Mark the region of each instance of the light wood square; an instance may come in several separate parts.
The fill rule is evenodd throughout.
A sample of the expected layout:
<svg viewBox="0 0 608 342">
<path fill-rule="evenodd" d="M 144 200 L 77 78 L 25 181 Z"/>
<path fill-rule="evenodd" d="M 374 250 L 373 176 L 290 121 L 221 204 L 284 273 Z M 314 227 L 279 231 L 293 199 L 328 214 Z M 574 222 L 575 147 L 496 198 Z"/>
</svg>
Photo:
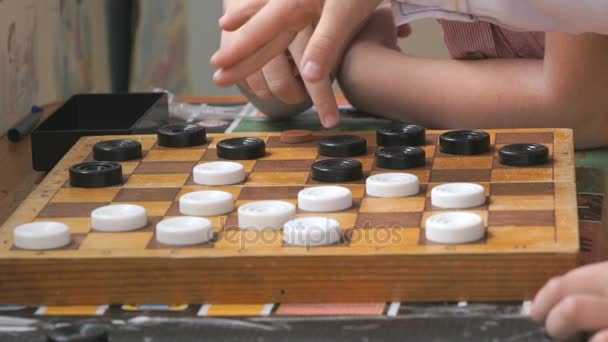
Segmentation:
<svg viewBox="0 0 608 342">
<path fill-rule="evenodd" d="M 116 202 L 111 204 L 130 204 L 137 205 L 141 206 L 145 208 L 148 216 L 155 217 L 161 217 L 165 215 L 170 207 L 174 202 L 158 201 L 154 202 Z"/>
<path fill-rule="evenodd" d="M 205 153 L 206 149 L 163 149 L 159 150 L 152 150 L 147 153 L 143 160 L 145 162 L 152 162 L 175 161 L 199 161 Z"/>
<path fill-rule="evenodd" d="M 363 172 L 369 172 L 372 170 L 374 163 L 375 162 L 373 158 L 362 157 L 360 158 L 350 158 L 352 159 L 361 162 Z"/>
<path fill-rule="evenodd" d="M 458 169 L 462 170 L 475 169 L 491 169 L 493 160 L 492 156 L 488 156 L 478 157 L 468 156 L 470 157 L 459 157 L 439 158 L 435 158 L 433 162 L 433 169 Z"/>
<path fill-rule="evenodd" d="M 527 195 L 525 196 L 491 196 L 489 209 L 493 211 L 497 211 L 510 210 L 514 211 L 527 210 L 554 210 L 554 197 L 551 195 Z"/>
<path fill-rule="evenodd" d="M 140 163 L 139 161 L 135 161 L 133 162 L 124 162 L 120 163 L 122 164 L 123 175 L 129 175 L 133 173 Z"/>
<path fill-rule="evenodd" d="M 86 234 L 90 232 L 91 228 L 91 221 L 89 217 L 79 218 L 73 218 L 53 218 L 52 221 L 56 222 L 60 222 L 65 224 L 69 226 L 71 234 Z M 49 221 L 49 219 L 37 219 L 33 222 L 44 222 Z"/>
<path fill-rule="evenodd" d="M 363 198 L 361 204 L 360 212 L 377 213 L 407 212 L 420 212 L 424 211 L 425 197 L 420 197 L 398 198 Z"/>
<path fill-rule="evenodd" d="M 274 231 L 267 230 L 263 231 L 241 230 L 234 230 L 230 231 L 223 231 L 215 245 L 216 248 L 227 249 L 238 251 L 245 252 L 249 249 L 262 249 L 275 250 L 279 251 L 282 247 L 283 241 L 282 231 L 278 230 Z"/>
<path fill-rule="evenodd" d="M 422 149 L 425 151 L 426 159 L 431 158 L 435 155 L 436 151 L 436 145 L 427 145 L 423 146 L 418 147 Z"/>
<path fill-rule="evenodd" d="M 555 245 L 555 234 L 554 227 L 517 226 L 519 227 L 488 227 L 488 244 L 492 246 L 495 249 L 503 250 L 507 251 L 514 250 L 524 251 L 536 248 L 544 248 Z"/>
<path fill-rule="evenodd" d="M 305 184 L 309 176 L 309 172 L 255 172 L 250 174 L 246 182 L 247 185 L 300 185 Z"/>
<path fill-rule="evenodd" d="M 82 188 L 60 188 L 51 201 L 51 203 L 76 203 L 85 202 L 90 203 L 99 202 L 104 203 L 111 202 L 120 189 L 116 188 L 87 189 Z"/>
<path fill-rule="evenodd" d="M 553 180 L 553 168 L 498 168 L 492 170 L 491 182 L 544 182 Z"/>
<path fill-rule="evenodd" d="M 384 228 L 378 228 L 376 229 L 356 229 L 352 231 L 351 240 L 351 246 L 356 247 L 363 247 L 377 250 L 392 249 L 402 249 L 407 245 L 416 246 L 419 238 L 419 229 L 406 229 Z"/>
<path fill-rule="evenodd" d="M 89 233 L 82 243 L 80 247 L 81 250 L 115 250 L 119 249 L 136 250 L 141 250 L 145 249 L 153 235 L 153 232 L 125 232 L 121 233 Z"/>
<path fill-rule="evenodd" d="M 488 211 L 484 210 L 466 210 L 466 212 L 473 213 L 477 214 L 481 216 L 484 222 L 484 226 L 487 227 L 488 225 Z M 421 224 L 423 229 L 426 228 L 426 222 L 428 218 L 435 215 L 439 215 L 446 212 L 424 212 L 422 217 L 422 221 Z"/>
<path fill-rule="evenodd" d="M 124 187 L 132 188 L 141 187 L 145 188 L 150 187 L 156 188 L 167 187 L 179 187 L 183 186 L 186 182 L 190 174 L 136 174 L 130 176 Z"/>
<path fill-rule="evenodd" d="M 143 151 L 147 151 L 151 149 L 156 143 L 157 139 L 156 140 L 156 136 L 141 136 L 135 140 L 138 140 L 142 145 L 142 149 Z"/>
<path fill-rule="evenodd" d="M 265 157 L 261 158 L 263 160 L 307 160 L 316 159 L 318 154 L 318 149 L 315 147 L 300 147 L 298 148 L 294 147 L 292 148 L 268 148 L 267 153 Z"/>
</svg>

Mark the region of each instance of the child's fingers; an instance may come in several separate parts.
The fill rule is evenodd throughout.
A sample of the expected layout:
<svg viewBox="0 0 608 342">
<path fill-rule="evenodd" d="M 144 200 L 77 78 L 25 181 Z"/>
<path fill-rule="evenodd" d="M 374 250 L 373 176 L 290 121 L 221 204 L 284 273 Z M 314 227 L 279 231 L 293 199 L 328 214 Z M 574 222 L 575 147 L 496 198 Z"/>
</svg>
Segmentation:
<svg viewBox="0 0 608 342">
<path fill-rule="evenodd" d="M 338 0 L 326 0 L 321 17 L 317 25 L 305 51 L 300 69 L 304 79 L 309 82 L 317 82 L 328 76 L 342 55 L 351 39 L 356 33 L 365 20 L 373 11 L 381 1 L 375 0 L 352 0 L 348 1 Z"/>
<path fill-rule="evenodd" d="M 326 78 L 319 82 L 313 83 L 304 81 L 305 86 L 319 114 L 322 125 L 327 128 L 335 127 L 339 124 L 340 118 L 339 112 L 332 86 L 332 82 L 327 75 Z M 301 64 L 304 51 L 312 35 L 313 30 L 311 26 L 302 30 L 295 38 L 289 49 L 297 65 Z"/>
<path fill-rule="evenodd" d="M 608 329 L 605 329 L 593 335 L 589 342 L 608 342 Z"/>
<path fill-rule="evenodd" d="M 318 112 L 322 125 L 326 128 L 332 128 L 338 126 L 340 121 L 340 117 L 335 96 L 330 79 L 327 76 L 327 78 L 319 82 L 312 84 L 305 81 L 305 85 Z"/>
<path fill-rule="evenodd" d="M 220 86 L 230 86 L 248 77 L 257 71 L 261 70 L 265 65 L 278 55 L 283 54 L 296 34 L 289 32 L 284 32 L 277 37 L 265 46 L 264 46 L 250 56 L 229 67 L 224 69 L 220 69 L 215 73 L 214 78 L 215 83 Z"/>
<path fill-rule="evenodd" d="M 595 331 L 608 328 L 608 298 L 588 295 L 574 295 L 564 299 L 552 309 L 547 318 L 546 327 L 547 332 L 553 337 L 559 340 L 566 340 L 571 338 L 582 332 Z"/>
<path fill-rule="evenodd" d="M 234 31 L 238 29 L 248 21 L 252 17 L 261 10 L 261 9 L 269 0 L 249 0 L 247 1 L 243 1 L 236 3 L 231 3 L 230 7 L 226 9 L 225 14 L 219 19 L 219 24 L 222 29 L 226 31 Z"/>
<path fill-rule="evenodd" d="M 287 104 L 295 104 L 304 102 L 307 98 L 307 95 L 301 84 L 294 75 L 292 66 L 285 54 L 281 54 L 270 61 L 267 65 L 263 67 L 263 74 L 269 90 L 272 95 Z"/>
<path fill-rule="evenodd" d="M 246 80 L 247 86 L 254 95 L 260 99 L 266 100 L 271 98 L 272 95 L 264 75 L 260 70 L 249 76 Z"/>
<path fill-rule="evenodd" d="M 276 0 L 270 2 L 264 6 L 235 33 L 230 45 L 222 48 L 212 56 L 211 63 L 217 68 L 229 68 L 261 49 L 267 49 L 266 45 L 270 42 L 287 33 L 295 34 L 296 33 L 310 23 L 314 16 L 313 9 L 313 4 L 320 0 L 299 1 L 293 0 Z M 307 7 L 302 7 L 307 4 L 311 4 Z M 276 57 L 277 53 L 270 57 Z M 287 43 L 283 49 L 287 48 Z"/>
<path fill-rule="evenodd" d="M 606 296 L 608 293 L 608 264 L 607 262 L 587 266 L 573 270 L 563 276 L 554 278 L 547 283 L 539 292 L 535 298 L 531 310 L 531 315 L 533 319 L 539 322 L 544 322 L 551 309 L 564 298 L 571 295 L 580 294 L 585 294 L 601 296 Z"/>
</svg>

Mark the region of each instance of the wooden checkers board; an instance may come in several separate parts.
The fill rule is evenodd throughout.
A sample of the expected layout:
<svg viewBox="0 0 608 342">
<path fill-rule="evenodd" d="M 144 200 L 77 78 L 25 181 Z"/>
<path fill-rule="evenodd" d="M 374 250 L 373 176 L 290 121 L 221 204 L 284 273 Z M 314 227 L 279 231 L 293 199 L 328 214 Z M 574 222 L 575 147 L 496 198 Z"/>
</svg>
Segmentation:
<svg viewBox="0 0 608 342">
<path fill-rule="evenodd" d="M 445 156 L 438 151 L 439 131 L 427 131 L 427 167 L 405 171 L 420 177 L 422 190 L 418 196 L 398 199 L 371 198 L 365 195 L 364 181 L 344 185 L 353 190 L 355 206 L 346 211 L 324 215 L 339 220 L 343 227 L 343 239 L 340 245 L 310 248 L 283 246 L 281 232 L 242 232 L 238 230 L 236 214 L 212 218 L 217 234 L 212 243 L 184 248 L 164 246 L 156 242 L 154 228 L 160 219 L 179 215 L 178 199 L 184 193 L 210 188 L 193 184 L 191 170 L 196 164 L 217 159 L 215 146 L 221 139 L 245 135 L 209 135 L 209 144 L 198 148 L 168 149 L 156 146 L 156 136 L 100 137 L 83 138 L 63 159 L 0 229 L 0 303 L 15 304 L 193 303 L 343 302 L 364 301 L 488 301 L 529 299 L 551 277 L 575 267 L 579 244 L 575 187 L 572 133 L 568 130 L 489 130 L 493 149 L 488 154 L 466 157 Z M 311 164 L 318 159 L 317 146 L 319 134 L 313 142 L 296 145 L 281 143 L 278 133 L 246 135 L 262 138 L 267 144 L 267 155 L 260 160 L 243 161 L 249 176 L 244 184 L 213 188 L 233 192 L 237 206 L 253 201 L 275 199 L 296 203 L 298 190 L 319 184 L 310 179 Z M 440 210 L 429 205 L 432 186 L 447 182 L 474 182 L 485 186 L 489 204 L 470 210 L 482 215 L 488 227 L 483 241 L 462 245 L 440 245 L 424 241 L 424 219 Z M 123 163 L 125 177 L 123 186 L 95 190 L 71 188 L 68 183 L 69 166 L 91 159 L 92 146 L 97 142 L 119 138 L 139 140 L 144 148 L 143 160 Z M 23 223 L 48 220 L 64 222 L 72 228 L 72 243 L 67 248 L 42 252 L 19 250 L 12 246 L 12 229 Z M 92 210 L 111 203 L 133 203 L 146 207 L 151 223 L 143 230 L 124 233 L 91 232 L 89 216 Z M 497 148 L 510 143 L 542 143 L 550 148 L 551 161 L 548 165 L 528 168 L 505 167 L 498 163 Z M 365 175 L 386 172 L 374 166 L 374 153 L 377 149 L 374 132 L 354 132 L 368 140 L 369 153 L 361 158 Z M 298 211 L 297 216 L 319 216 Z"/>
</svg>

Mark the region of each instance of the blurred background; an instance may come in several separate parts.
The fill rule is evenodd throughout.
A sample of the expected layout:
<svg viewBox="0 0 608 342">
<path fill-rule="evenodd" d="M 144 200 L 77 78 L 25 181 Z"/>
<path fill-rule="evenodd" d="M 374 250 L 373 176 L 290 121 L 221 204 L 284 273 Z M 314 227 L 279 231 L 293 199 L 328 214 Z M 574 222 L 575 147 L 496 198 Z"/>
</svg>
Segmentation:
<svg viewBox="0 0 608 342">
<path fill-rule="evenodd" d="M 31 106 L 66 99 L 75 93 L 102 92 L 148 91 L 155 87 L 166 89 L 180 95 L 224 95 L 239 94 L 235 88 L 224 89 L 214 86 L 212 79 L 213 70 L 208 61 L 213 52 L 219 47 L 220 37 L 217 21 L 222 12 L 221 0 L 206 1 L 192 0 L 0 0 L 0 137 L 12 125 L 29 113 Z M 434 21 L 424 21 L 414 24 L 414 35 L 402 42 L 403 48 L 412 54 L 446 59 L 447 53 L 442 43 L 441 30 Z"/>
</svg>

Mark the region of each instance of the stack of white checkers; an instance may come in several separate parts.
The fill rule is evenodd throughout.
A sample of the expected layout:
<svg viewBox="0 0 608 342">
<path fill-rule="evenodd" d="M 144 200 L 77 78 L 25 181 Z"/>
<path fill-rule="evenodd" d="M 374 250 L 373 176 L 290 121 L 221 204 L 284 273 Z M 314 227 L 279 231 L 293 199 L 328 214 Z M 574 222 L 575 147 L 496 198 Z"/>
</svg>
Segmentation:
<svg viewBox="0 0 608 342">
<path fill-rule="evenodd" d="M 485 234 L 485 227 L 483 219 L 479 214 L 470 212 L 458 211 L 451 211 L 431 216 L 426 220 L 425 227 L 425 237 L 429 241 L 445 244 L 458 244 L 475 242 L 484 238 Z M 486 203 L 486 196 L 484 187 L 478 184 L 466 183 L 449 183 L 434 187 L 431 192 L 431 202 L 434 207 L 445 209 L 467 209 L 479 207 Z"/>
</svg>

